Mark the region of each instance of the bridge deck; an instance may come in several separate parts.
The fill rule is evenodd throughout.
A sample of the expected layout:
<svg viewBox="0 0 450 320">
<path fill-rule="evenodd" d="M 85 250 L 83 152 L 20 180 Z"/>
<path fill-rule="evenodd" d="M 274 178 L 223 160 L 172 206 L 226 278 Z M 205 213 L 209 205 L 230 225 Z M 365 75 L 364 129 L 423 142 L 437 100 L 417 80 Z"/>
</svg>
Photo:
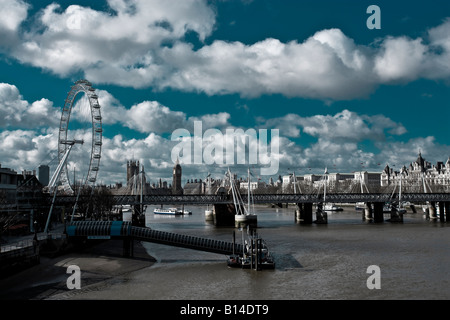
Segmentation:
<svg viewBox="0 0 450 320">
<path fill-rule="evenodd" d="M 177 205 L 187 204 L 194 205 L 219 204 L 229 204 L 233 203 L 233 199 L 231 195 L 221 194 L 223 195 L 210 195 L 199 194 L 195 195 L 143 195 L 142 204 L 147 205 L 178 204 Z M 341 203 L 372 202 L 387 202 L 396 201 L 400 195 L 393 193 L 330 193 L 326 195 L 326 202 Z M 312 203 L 323 202 L 323 194 L 254 194 L 252 198 L 252 202 L 261 204 L 272 203 Z M 402 193 L 402 201 L 417 202 L 438 202 L 442 201 L 446 202 L 450 202 L 450 193 Z M 136 205 L 141 203 L 140 196 L 132 195 L 113 195 L 110 196 L 115 204 L 120 205 L 130 204 L 131 205 Z M 57 196 L 56 203 L 61 204 L 72 204 L 76 201 L 74 196 L 62 196 Z M 241 194 L 243 201 L 247 202 L 247 194 Z"/>
<path fill-rule="evenodd" d="M 167 245 L 180 247 L 203 251 L 221 254 L 230 255 L 234 253 L 242 252 L 243 249 L 241 244 L 234 244 L 229 242 L 204 238 L 180 234 L 173 233 L 154 230 L 146 228 L 136 227 L 132 227 L 130 234 L 133 238 L 137 240 L 158 243 Z"/>
<path fill-rule="evenodd" d="M 139 241 L 150 242 L 173 246 L 186 248 L 208 252 L 229 255 L 242 252 L 243 249 L 242 244 L 234 244 L 229 242 L 192 236 L 174 233 L 155 230 L 149 228 L 132 226 L 130 222 L 118 221 L 78 221 L 72 223 L 68 226 L 67 231 L 69 237 L 114 238 L 124 238 L 128 237 Z"/>
</svg>

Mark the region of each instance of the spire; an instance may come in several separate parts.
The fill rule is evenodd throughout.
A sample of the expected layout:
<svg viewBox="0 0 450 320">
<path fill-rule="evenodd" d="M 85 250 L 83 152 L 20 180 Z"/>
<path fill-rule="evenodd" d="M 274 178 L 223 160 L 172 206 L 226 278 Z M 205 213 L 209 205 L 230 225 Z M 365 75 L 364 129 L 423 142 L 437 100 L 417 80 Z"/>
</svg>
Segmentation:
<svg viewBox="0 0 450 320">
<path fill-rule="evenodd" d="M 424 162 L 425 162 L 423 158 L 422 157 L 421 152 L 419 149 L 418 159 L 417 157 L 416 163 L 423 168 L 424 166 Z"/>
</svg>

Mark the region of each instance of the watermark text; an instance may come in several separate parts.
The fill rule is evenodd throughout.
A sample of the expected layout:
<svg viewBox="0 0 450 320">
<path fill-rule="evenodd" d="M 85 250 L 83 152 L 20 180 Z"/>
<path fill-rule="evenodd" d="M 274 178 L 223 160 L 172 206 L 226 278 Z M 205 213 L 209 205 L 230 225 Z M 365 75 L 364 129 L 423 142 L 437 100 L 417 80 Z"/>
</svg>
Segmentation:
<svg viewBox="0 0 450 320">
<path fill-rule="evenodd" d="M 214 128 L 203 131 L 202 121 L 194 121 L 194 132 L 193 136 L 187 129 L 182 128 L 174 130 L 171 137 L 171 141 L 180 141 L 172 150 L 171 158 L 174 163 L 178 160 L 185 164 L 203 164 L 232 165 L 237 164 L 262 165 L 260 171 L 261 175 L 273 175 L 278 173 L 279 165 L 279 129 L 271 129 L 269 138 L 269 130 L 265 129 L 249 129 L 245 131 L 241 129 L 227 128 L 224 135 L 220 130 Z"/>
</svg>

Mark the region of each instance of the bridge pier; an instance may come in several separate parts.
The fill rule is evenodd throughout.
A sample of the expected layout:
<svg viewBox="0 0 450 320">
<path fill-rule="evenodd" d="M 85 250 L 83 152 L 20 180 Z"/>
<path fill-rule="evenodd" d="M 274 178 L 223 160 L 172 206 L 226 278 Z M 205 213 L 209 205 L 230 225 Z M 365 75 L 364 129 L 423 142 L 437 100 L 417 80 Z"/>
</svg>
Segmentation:
<svg viewBox="0 0 450 320">
<path fill-rule="evenodd" d="M 446 222 L 450 222 L 450 212 L 449 214 L 450 208 L 450 202 L 444 202 L 444 206 L 445 212 Z"/>
<path fill-rule="evenodd" d="M 429 216 L 430 220 L 434 220 L 433 221 L 437 219 L 436 207 L 436 203 L 434 202 L 430 202 L 429 209 Z"/>
<path fill-rule="evenodd" d="M 297 223 L 301 223 L 303 216 L 302 218 L 303 213 L 303 209 L 302 204 L 297 204 L 296 207 L 294 215 L 295 221 Z"/>
<path fill-rule="evenodd" d="M 393 206 L 392 205 L 391 212 L 391 218 L 388 220 L 391 222 L 403 222 L 403 214 L 398 211 L 397 207 Z"/>
<path fill-rule="evenodd" d="M 214 204 L 213 217 L 214 225 L 217 226 L 235 226 L 235 221 L 236 209 L 234 205 L 235 204 Z"/>
<path fill-rule="evenodd" d="M 384 216 L 383 211 L 384 203 L 382 202 L 374 202 L 374 220 L 372 220 L 376 223 L 384 222 Z"/>
<path fill-rule="evenodd" d="M 368 202 L 366 204 L 365 202 L 365 207 L 363 211 L 363 221 L 368 220 L 368 221 L 372 221 L 373 219 L 372 207 L 372 203 Z"/>
<path fill-rule="evenodd" d="M 318 203 L 317 206 L 316 215 L 316 219 L 314 222 L 314 223 L 319 224 L 328 224 L 327 213 L 323 208 L 323 203 Z"/>
<path fill-rule="evenodd" d="M 298 202 L 297 207 L 295 214 L 295 219 L 296 223 L 305 224 L 312 224 L 313 222 L 313 204 L 311 203 L 299 203 Z"/>
<path fill-rule="evenodd" d="M 445 207 L 444 202 L 440 201 L 439 204 L 439 215 L 440 215 L 439 217 L 441 222 L 445 222 L 445 214 L 446 216 L 447 212 L 445 212 Z"/>
</svg>

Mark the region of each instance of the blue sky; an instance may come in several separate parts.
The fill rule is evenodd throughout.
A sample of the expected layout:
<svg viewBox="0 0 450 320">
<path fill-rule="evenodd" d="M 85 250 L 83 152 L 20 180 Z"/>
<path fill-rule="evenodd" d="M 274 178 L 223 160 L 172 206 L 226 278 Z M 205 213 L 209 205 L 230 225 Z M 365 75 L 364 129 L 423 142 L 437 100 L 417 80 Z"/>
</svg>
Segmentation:
<svg viewBox="0 0 450 320">
<path fill-rule="evenodd" d="M 360 170 L 381 171 L 386 164 L 398 167 L 414 161 L 420 149 L 429 162 L 446 161 L 450 155 L 449 130 L 450 56 L 450 3 L 444 0 L 420 1 L 358 1 L 354 0 L 306 1 L 237 0 L 207 1 L 198 0 L 160 1 L 120 0 L 98 1 L 46 1 L 0 0 L 0 111 L 3 115 L 0 124 L 0 164 L 18 171 L 36 169 L 42 164 L 55 165 L 59 119 L 66 95 L 76 80 L 85 78 L 92 82 L 98 93 L 103 115 L 104 141 L 99 181 L 104 183 L 125 182 L 126 160 L 137 159 L 143 163 L 148 177 L 153 182 L 160 178 L 170 180 L 173 161 L 171 154 L 175 144 L 170 138 L 174 130 L 184 128 L 193 133 L 193 121 L 202 121 L 204 129 L 216 129 L 223 133 L 230 128 L 279 130 L 279 168 L 274 178 L 295 170 L 297 174 L 320 172 L 326 167 L 335 172 L 350 172 Z M 204 178 L 209 170 L 217 177 L 222 176 L 227 166 L 183 163 L 184 178 Z M 366 8 L 374 3 L 381 8 L 381 29 L 368 29 Z M 82 175 L 89 147 L 72 152 L 69 165 Z M 75 108 L 71 123 L 76 134 L 88 136 L 89 124 L 75 113 L 84 105 L 81 101 Z M 247 165 L 233 165 L 232 170 L 245 174 Z M 257 170 L 262 164 L 251 165 Z"/>
</svg>

